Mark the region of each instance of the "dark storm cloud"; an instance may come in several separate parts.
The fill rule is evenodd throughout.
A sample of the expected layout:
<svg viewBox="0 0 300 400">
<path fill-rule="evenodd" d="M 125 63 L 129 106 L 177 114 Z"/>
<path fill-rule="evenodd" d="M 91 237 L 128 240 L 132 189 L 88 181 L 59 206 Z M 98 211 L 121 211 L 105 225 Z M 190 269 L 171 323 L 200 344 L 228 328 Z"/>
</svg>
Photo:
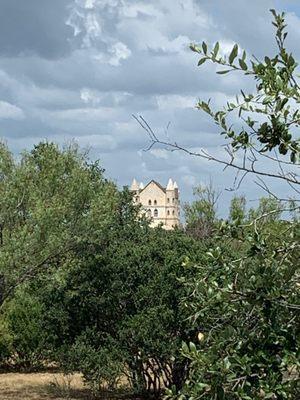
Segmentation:
<svg viewBox="0 0 300 400">
<path fill-rule="evenodd" d="M 72 35 L 72 31 L 71 27 L 66 25 L 65 21 L 68 14 L 68 6 L 72 0 L 1 0 L 0 5 L 0 54 L 7 57 L 16 56 L 24 56 L 34 54 L 45 58 L 54 59 L 64 56 L 70 52 L 70 44 L 69 40 Z"/>
</svg>

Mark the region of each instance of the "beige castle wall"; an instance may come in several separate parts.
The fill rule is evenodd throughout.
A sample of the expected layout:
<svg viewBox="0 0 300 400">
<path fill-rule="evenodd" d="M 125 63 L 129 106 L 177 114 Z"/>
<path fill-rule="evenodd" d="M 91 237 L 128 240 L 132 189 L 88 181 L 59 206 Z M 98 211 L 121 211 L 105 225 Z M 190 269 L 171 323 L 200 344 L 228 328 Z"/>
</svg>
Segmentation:
<svg viewBox="0 0 300 400">
<path fill-rule="evenodd" d="M 142 190 L 143 191 L 138 191 L 134 200 L 139 203 L 143 206 L 144 212 L 149 216 L 149 212 L 151 212 L 152 223 L 150 224 L 154 227 L 163 224 L 163 227 L 168 230 L 174 229 L 174 226 L 179 226 L 179 202 L 178 189 L 172 190 L 168 190 L 165 192 L 157 185 L 153 181 Z M 154 214 L 154 210 L 157 210 L 158 215 L 157 218 Z M 149 200 L 151 201 L 151 205 L 149 204 Z"/>
</svg>

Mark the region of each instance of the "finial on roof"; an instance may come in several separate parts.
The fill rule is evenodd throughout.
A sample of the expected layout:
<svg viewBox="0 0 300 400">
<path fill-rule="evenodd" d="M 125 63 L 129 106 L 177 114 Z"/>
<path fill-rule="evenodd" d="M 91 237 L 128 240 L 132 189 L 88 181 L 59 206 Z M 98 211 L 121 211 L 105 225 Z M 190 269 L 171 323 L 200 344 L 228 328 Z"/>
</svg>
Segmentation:
<svg viewBox="0 0 300 400">
<path fill-rule="evenodd" d="M 139 189 L 139 187 L 138 183 L 135 178 L 134 178 L 131 185 L 130 190 L 135 191 Z"/>
<path fill-rule="evenodd" d="M 139 189 L 142 190 L 144 189 L 144 185 L 142 181 L 139 186 Z"/>
<path fill-rule="evenodd" d="M 173 190 L 174 189 L 174 185 L 172 179 L 170 178 L 167 185 L 166 190 Z"/>
</svg>

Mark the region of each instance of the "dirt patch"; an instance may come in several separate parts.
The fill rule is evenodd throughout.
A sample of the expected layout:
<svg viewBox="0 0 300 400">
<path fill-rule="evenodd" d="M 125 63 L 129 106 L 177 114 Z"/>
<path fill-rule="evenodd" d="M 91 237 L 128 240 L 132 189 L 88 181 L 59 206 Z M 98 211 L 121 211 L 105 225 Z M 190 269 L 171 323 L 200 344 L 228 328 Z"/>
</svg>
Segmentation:
<svg viewBox="0 0 300 400">
<path fill-rule="evenodd" d="M 0 374 L 0 400 L 62 400 L 89 399 L 90 397 L 88 391 L 84 389 L 82 380 L 80 375 L 76 374 L 69 376 L 65 376 L 60 373 L 8 373 L 4 374 Z"/>
</svg>

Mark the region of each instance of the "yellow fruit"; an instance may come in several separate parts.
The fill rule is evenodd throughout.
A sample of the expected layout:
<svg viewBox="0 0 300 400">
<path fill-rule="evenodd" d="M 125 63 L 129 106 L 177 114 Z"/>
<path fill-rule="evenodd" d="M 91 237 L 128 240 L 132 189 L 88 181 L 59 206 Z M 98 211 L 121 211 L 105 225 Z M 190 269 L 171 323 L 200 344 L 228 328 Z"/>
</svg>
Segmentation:
<svg viewBox="0 0 300 400">
<path fill-rule="evenodd" d="M 199 332 L 198 335 L 198 341 L 201 342 L 204 340 L 204 334 L 201 332 Z"/>
</svg>

